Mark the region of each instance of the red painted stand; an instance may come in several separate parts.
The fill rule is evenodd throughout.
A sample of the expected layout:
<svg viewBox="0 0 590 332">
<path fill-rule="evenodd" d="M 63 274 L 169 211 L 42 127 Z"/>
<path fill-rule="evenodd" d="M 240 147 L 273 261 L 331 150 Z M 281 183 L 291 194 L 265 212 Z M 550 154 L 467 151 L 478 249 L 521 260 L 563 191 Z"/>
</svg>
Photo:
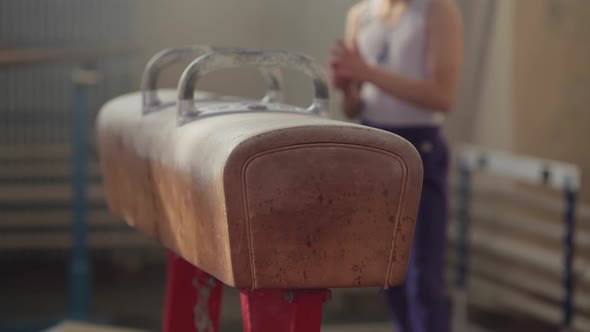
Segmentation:
<svg viewBox="0 0 590 332">
<path fill-rule="evenodd" d="M 223 285 L 213 277 L 195 267 L 174 253 L 168 252 L 168 274 L 163 332 L 215 332 L 219 331 L 222 294 Z M 258 290 L 258 291 L 241 291 L 241 300 L 244 332 L 320 332 L 321 327 L 323 303 L 329 299 L 329 290 Z"/>
<path fill-rule="evenodd" d="M 174 253 L 169 252 L 167 266 L 167 286 L 163 328 L 163 332 L 219 332 L 221 305 L 223 285 L 213 277 L 195 267 Z"/>
<path fill-rule="evenodd" d="M 329 290 L 306 291 L 302 290 L 289 291 L 281 290 L 262 290 L 258 291 L 242 291 L 241 295 L 242 313 L 244 325 L 244 332 L 264 332 L 268 331 L 285 332 L 320 332 L 322 317 L 322 306 L 329 296 Z"/>
</svg>

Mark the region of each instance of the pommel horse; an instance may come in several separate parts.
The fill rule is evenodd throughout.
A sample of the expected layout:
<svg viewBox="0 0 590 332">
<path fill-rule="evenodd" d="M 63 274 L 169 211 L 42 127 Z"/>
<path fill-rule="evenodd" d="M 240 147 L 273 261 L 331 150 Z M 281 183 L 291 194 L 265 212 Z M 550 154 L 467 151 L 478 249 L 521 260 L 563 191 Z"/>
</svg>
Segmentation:
<svg viewBox="0 0 590 332">
<path fill-rule="evenodd" d="M 162 51 L 151 60 L 145 70 L 141 92 L 121 96 L 106 104 L 100 112 L 97 123 L 98 144 L 109 209 L 133 227 L 169 250 L 167 289 L 163 328 L 165 332 L 219 331 L 222 284 L 240 289 L 245 332 L 320 332 L 323 303 L 329 298 L 329 288 L 390 287 L 404 282 L 411 247 L 422 182 L 422 164 L 418 153 L 410 143 L 395 135 L 363 126 L 326 119 L 329 90 L 321 70 L 309 57 L 300 54 L 193 46 Z M 270 88 L 263 101 L 194 93 L 197 82 L 212 71 L 251 65 L 260 68 Z M 274 71 L 279 67 L 302 71 L 313 80 L 314 102 L 307 109 L 279 103 L 281 84 Z M 156 90 L 157 77 L 161 70 L 180 59 L 194 59 L 183 72 L 176 90 Z"/>
</svg>

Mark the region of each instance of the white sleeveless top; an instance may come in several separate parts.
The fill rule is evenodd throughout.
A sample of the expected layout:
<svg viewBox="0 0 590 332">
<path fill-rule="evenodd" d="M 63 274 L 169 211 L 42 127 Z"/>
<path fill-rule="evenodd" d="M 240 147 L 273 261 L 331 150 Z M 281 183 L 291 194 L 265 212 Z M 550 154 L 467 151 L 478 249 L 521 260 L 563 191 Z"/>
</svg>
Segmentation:
<svg viewBox="0 0 590 332">
<path fill-rule="evenodd" d="M 379 16 L 379 9 L 382 2 L 388 0 L 366 0 L 366 11 L 360 16 L 357 35 L 357 41 L 359 49 L 367 62 L 371 64 L 405 77 L 419 79 L 426 79 L 427 73 L 426 55 L 427 39 L 427 18 L 430 2 L 435 0 L 412 0 L 406 10 L 395 24 L 387 25 Z M 429 127 L 442 125 L 444 119 L 443 112 L 436 112 L 409 102 L 404 101 L 381 90 L 373 84 L 364 83 L 361 93 L 364 104 L 362 118 L 370 124 L 395 127 Z"/>
</svg>

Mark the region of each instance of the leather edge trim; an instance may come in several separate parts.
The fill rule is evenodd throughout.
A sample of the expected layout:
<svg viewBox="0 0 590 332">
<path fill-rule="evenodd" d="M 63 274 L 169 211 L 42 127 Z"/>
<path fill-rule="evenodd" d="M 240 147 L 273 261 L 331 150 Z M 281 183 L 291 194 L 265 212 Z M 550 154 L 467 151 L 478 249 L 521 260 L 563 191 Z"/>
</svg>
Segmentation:
<svg viewBox="0 0 590 332">
<path fill-rule="evenodd" d="M 390 151 L 357 144 L 339 143 L 306 143 L 304 144 L 298 144 L 276 148 L 260 152 L 247 159 L 242 166 L 240 173 L 241 183 L 242 201 L 244 216 L 244 220 L 246 220 L 246 229 L 248 244 L 248 252 L 250 265 L 251 279 L 252 283 L 250 288 L 253 290 L 257 289 L 256 285 L 255 270 L 253 251 L 253 239 L 251 233 L 251 222 L 249 216 L 247 192 L 243 189 L 247 186 L 246 175 L 247 169 L 253 161 L 262 156 L 278 152 L 314 147 L 344 147 L 378 153 L 391 157 L 399 162 L 402 167 L 404 178 L 400 191 L 400 199 L 393 233 L 385 279 L 385 289 L 389 288 L 389 280 L 391 273 L 393 258 L 395 251 L 395 245 L 397 238 L 397 231 L 401 222 L 402 204 L 405 200 L 407 191 L 406 189 L 408 177 L 408 167 L 401 156 Z"/>
</svg>

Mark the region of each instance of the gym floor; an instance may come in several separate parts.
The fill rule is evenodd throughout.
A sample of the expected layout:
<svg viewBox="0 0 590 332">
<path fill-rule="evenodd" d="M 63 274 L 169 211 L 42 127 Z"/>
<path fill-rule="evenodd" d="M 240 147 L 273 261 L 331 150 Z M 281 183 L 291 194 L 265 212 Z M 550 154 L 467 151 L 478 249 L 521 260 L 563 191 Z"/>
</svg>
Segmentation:
<svg viewBox="0 0 590 332">
<path fill-rule="evenodd" d="M 98 323 L 150 331 L 159 331 L 160 327 L 164 293 L 165 275 L 165 267 L 158 257 L 150 263 L 138 265 L 129 264 L 115 264 L 112 259 L 95 258 L 93 265 L 93 289 L 92 320 Z M 67 278 L 67 261 L 63 256 L 49 257 L 42 260 L 24 255 L 17 263 L 14 259 L 1 261 L 0 290 L 0 323 L 7 320 L 31 323 L 37 321 L 60 319 L 67 310 L 67 286 L 64 282 Z M 323 332 L 338 332 L 391 331 L 386 309 L 377 291 L 368 290 L 363 292 L 335 291 L 332 299 L 325 307 Z M 555 327 L 547 326 L 519 316 L 492 315 L 471 309 L 471 318 L 479 326 L 485 327 L 487 331 L 530 331 L 545 332 L 554 331 Z M 224 294 L 224 303 L 222 319 L 222 331 L 241 331 L 241 320 L 238 291 L 227 288 Z"/>
</svg>

